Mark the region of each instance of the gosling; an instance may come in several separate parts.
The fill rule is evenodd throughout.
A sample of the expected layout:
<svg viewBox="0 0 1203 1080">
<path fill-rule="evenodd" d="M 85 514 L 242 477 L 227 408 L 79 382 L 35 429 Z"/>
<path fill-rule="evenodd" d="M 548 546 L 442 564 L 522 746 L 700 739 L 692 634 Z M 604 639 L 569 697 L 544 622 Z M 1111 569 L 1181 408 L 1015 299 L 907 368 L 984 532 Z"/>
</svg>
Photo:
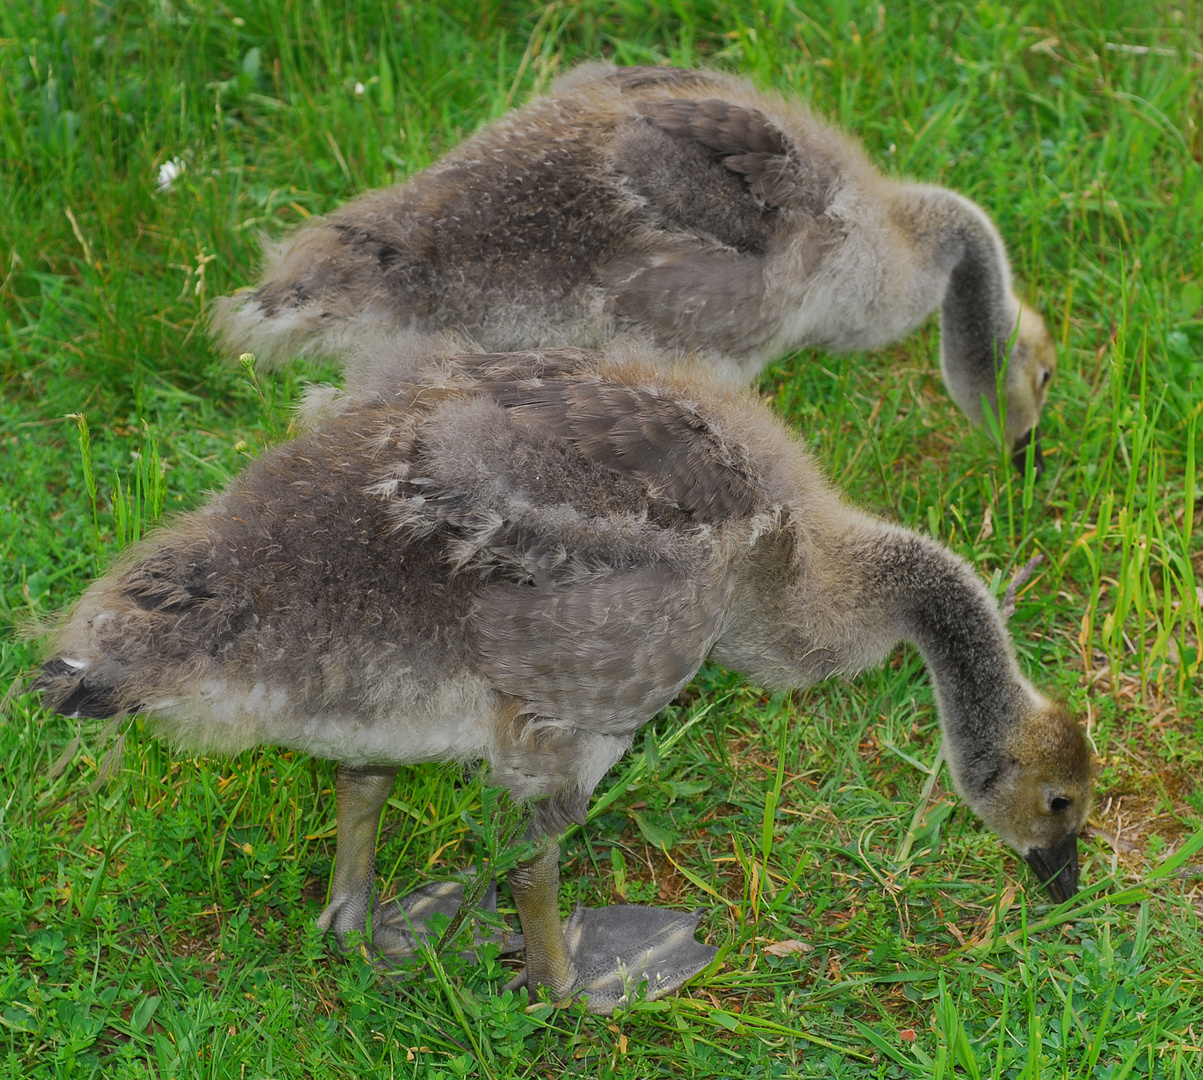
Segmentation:
<svg viewBox="0 0 1203 1080">
<path fill-rule="evenodd" d="M 600 345 L 622 333 L 652 344 L 668 362 L 690 353 L 734 380 L 746 383 L 776 356 L 811 344 L 841 351 L 879 348 L 912 331 L 938 306 L 941 311 L 941 370 L 950 395 L 974 423 L 983 423 L 985 407 L 1000 416 L 999 387 L 1003 388 L 1003 438 L 1021 471 L 1031 442 L 1035 469 L 1043 471 L 1038 425 L 1056 363 L 1054 345 L 1039 315 L 1016 297 L 1005 248 L 995 227 L 980 207 L 949 189 L 886 179 L 851 139 L 822 123 L 804 105 L 759 92 L 745 81 L 705 71 L 644 67 L 619 68 L 593 63 L 578 68 L 556 84 L 554 92 L 497 121 L 401 186 L 370 192 L 267 249 L 268 265 L 258 289 L 221 300 L 212 327 L 221 346 L 277 364 L 298 355 L 343 357 L 365 330 L 461 331 L 487 350 Z"/>
<path fill-rule="evenodd" d="M 650 998 L 672 992 L 707 965 L 716 951 L 694 939 L 699 915 L 631 905 L 577 911 L 562 925 L 557 905 L 558 835 L 569 822 L 583 822 L 592 791 L 645 722 L 676 697 L 708 656 L 768 687 L 796 687 L 879 663 L 901 639 L 916 643 L 932 674 L 953 782 L 973 810 L 1031 865 L 1059 902 L 1075 894 L 1078 880 L 1077 835 L 1091 801 L 1092 760 L 1077 723 L 1023 678 L 993 599 L 970 566 L 935 542 L 845 506 L 788 429 L 761 405 L 723 381 L 581 350 L 556 349 L 504 355 L 449 355 L 392 347 L 359 367 L 356 393 L 317 393 L 308 409 L 324 416 L 308 432 L 262 456 L 207 506 L 160 530 L 88 590 L 57 634 L 37 680 L 49 708 L 68 716 L 99 718 L 144 711 L 155 733 L 192 752 L 230 754 L 261 743 L 287 747 L 337 761 L 337 850 L 331 897 L 318 922 L 345 946 L 370 923 L 372 954 L 387 964 L 412 951 L 431 911 L 455 912 L 463 890 L 438 884 L 386 905 L 375 896 L 375 849 L 379 820 L 399 765 L 485 760 L 493 781 L 529 805 L 534 855 L 508 874 L 525 938 L 525 985 L 559 999 L 583 995 L 594 1012 L 609 1013 L 645 981 Z"/>
</svg>

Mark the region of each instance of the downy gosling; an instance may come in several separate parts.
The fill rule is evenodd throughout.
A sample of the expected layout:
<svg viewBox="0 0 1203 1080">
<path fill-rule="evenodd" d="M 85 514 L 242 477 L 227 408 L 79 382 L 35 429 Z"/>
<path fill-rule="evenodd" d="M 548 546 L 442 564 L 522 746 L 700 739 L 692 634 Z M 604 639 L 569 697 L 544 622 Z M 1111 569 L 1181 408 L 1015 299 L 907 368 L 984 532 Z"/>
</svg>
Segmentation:
<svg viewBox="0 0 1203 1080">
<path fill-rule="evenodd" d="M 938 306 L 941 311 L 941 371 L 952 398 L 974 423 L 983 422 L 983 403 L 997 415 L 1003 387 L 1005 443 L 1022 471 L 1030 441 L 1036 470 L 1044 470 L 1037 426 L 1056 364 L 1054 344 L 1039 315 L 1017 297 L 999 232 L 979 206 L 950 189 L 884 178 L 851 139 L 821 122 L 804 105 L 759 92 L 746 81 L 705 71 L 652 67 L 616 68 L 597 63 L 581 66 L 557 83 L 552 93 L 493 123 L 401 186 L 370 192 L 267 249 L 267 267 L 258 288 L 220 301 L 212 327 L 222 346 L 276 364 L 300 355 L 343 357 L 365 330 L 460 331 L 487 350 L 599 345 L 625 334 L 653 345 L 668 362 L 691 354 L 740 383 L 752 379 L 771 359 L 809 344 L 839 351 L 877 349 L 912 331 Z"/>
<path fill-rule="evenodd" d="M 1077 836 L 1091 801 L 1092 759 L 1076 721 L 1023 678 L 995 603 L 971 567 L 934 541 L 855 510 L 841 501 L 784 423 L 726 381 L 581 350 L 451 356 L 394 346 L 359 365 L 352 392 L 313 394 L 311 431 L 263 455 L 208 505 L 155 532 L 86 592 L 57 634 L 37 681 L 51 710 L 79 718 L 144 712 L 155 733 L 192 752 L 232 754 L 258 744 L 278 745 L 337 761 L 337 849 L 331 898 L 319 921 L 344 944 L 370 922 L 372 952 L 385 963 L 411 951 L 430 911 L 455 912 L 463 890 L 441 883 L 384 905 L 375 893 L 375 845 L 381 813 L 399 766 L 423 762 L 487 762 L 492 781 L 529 805 L 535 855 L 508 875 L 525 938 L 525 984 L 558 999 L 584 994 L 594 1012 L 611 1012 L 645 979 L 651 998 L 673 991 L 710 962 L 716 951 L 694 939 L 698 915 L 635 905 L 579 910 L 563 925 L 558 908 L 558 835 L 569 822 L 583 822 L 592 791 L 647 720 L 675 698 L 708 656 L 767 687 L 796 687 L 879 663 L 901 639 L 914 642 L 931 670 L 953 784 L 978 815 L 1031 865 L 1059 902 L 1075 894 L 1078 880 Z"/>
</svg>

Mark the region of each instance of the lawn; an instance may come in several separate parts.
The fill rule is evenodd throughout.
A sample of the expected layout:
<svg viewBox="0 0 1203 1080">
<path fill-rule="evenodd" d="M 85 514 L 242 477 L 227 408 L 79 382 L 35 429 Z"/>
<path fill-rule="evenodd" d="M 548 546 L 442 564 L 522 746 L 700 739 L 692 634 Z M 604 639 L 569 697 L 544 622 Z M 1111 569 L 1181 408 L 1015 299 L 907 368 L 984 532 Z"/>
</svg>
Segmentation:
<svg viewBox="0 0 1203 1080">
<path fill-rule="evenodd" d="M 243 0 L 33 1 L 0 5 L 0 692 L 7 695 L 0 730 L 0 1074 L 9 1077 L 505 1077 L 518 1076 L 1181 1077 L 1203 1075 L 1203 782 L 1203 591 L 1203 6 L 1106 0 L 1011 4 L 588 0 L 584 2 Z M 773 697 L 710 665 L 600 785 L 589 824 L 564 841 L 562 903 L 650 902 L 708 909 L 701 928 L 720 958 L 678 995 L 604 1019 L 501 992 L 512 966 L 488 952 L 479 965 L 448 955 L 405 981 L 383 981 L 359 959 L 342 960 L 315 930 L 334 855 L 333 765 L 270 749 L 229 760 L 180 757 L 132 724 L 118 760 L 111 735 L 46 713 L 21 684 L 40 654 L 33 638 L 156 512 L 196 506 L 269 443 L 287 437 L 290 409 L 307 380 L 338 378 L 336 369 L 303 365 L 259 375 L 217 353 L 204 332 L 212 299 L 254 281 L 261 233 L 272 237 L 368 188 L 399 181 L 584 58 L 710 65 L 798 95 L 858 137 L 884 171 L 950 186 L 977 200 L 1000 226 L 1025 295 L 1044 313 L 1058 342 L 1060 367 L 1044 417 L 1046 475 L 1021 479 L 985 433 L 970 429 L 939 383 L 937 323 L 872 355 L 788 355 L 763 374 L 758 393 L 802 432 L 822 465 L 855 502 L 938 538 L 975 564 L 1000 597 L 1020 567 L 1042 555 L 1010 622 L 1024 670 L 1082 717 L 1100 757 L 1097 803 L 1083 842 L 1083 893 L 1053 909 L 1028 870 L 948 791 L 930 685 L 912 648 L 856 680 Z M 497 795 L 472 773 L 431 767 L 404 772 L 383 823 L 379 869 L 390 892 L 465 868 L 496 843 Z"/>
</svg>

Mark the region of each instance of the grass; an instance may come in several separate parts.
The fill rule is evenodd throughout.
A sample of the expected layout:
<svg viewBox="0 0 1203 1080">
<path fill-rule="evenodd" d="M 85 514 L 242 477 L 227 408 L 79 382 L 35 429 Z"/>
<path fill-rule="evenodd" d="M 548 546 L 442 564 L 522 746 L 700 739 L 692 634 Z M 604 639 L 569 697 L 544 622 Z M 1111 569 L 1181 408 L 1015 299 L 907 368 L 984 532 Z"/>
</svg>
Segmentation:
<svg viewBox="0 0 1203 1080">
<path fill-rule="evenodd" d="M 0 735 L 0 1074 L 15 1077 L 566 1076 L 1183 1077 L 1203 1074 L 1200 907 L 1203 735 L 1200 695 L 1203 357 L 1203 11 L 1198 3 L 839 3 L 590 0 L 582 3 L 145 0 L 0 5 L 0 615 L 15 629 L 67 605 L 156 510 L 193 506 L 287 428 L 288 410 L 311 367 L 255 380 L 211 349 L 202 328 L 212 298 L 254 280 L 259 231 L 275 235 L 363 189 L 399 180 L 584 57 L 711 64 L 799 94 L 859 137 L 886 171 L 951 185 L 979 201 L 998 222 L 1028 295 L 1048 317 L 1062 354 L 1045 422 L 1049 472 L 1025 484 L 984 433 L 970 431 L 939 385 L 934 324 L 879 354 L 788 356 L 764 374 L 760 392 L 798 427 L 853 500 L 938 537 L 974 563 L 999 594 L 1034 553 L 1044 558 L 1010 622 L 1024 668 L 1084 717 L 1103 765 L 1082 868 L 1085 891 L 1068 909 L 1050 909 L 1029 874 L 929 772 L 939 743 L 930 689 L 913 650 L 857 680 L 772 699 L 709 666 L 600 787 L 589 825 L 565 840 L 563 900 L 701 905 L 721 960 L 680 995 L 604 1020 L 497 992 L 509 974 L 495 956 L 469 967 L 452 955 L 407 983 L 381 983 L 363 963 L 337 960 L 314 930 L 333 860 L 332 765 L 271 749 L 224 761 L 183 758 L 135 731 L 116 774 L 96 786 L 102 746 L 90 731 L 59 773 L 50 768 L 79 733 L 18 689 L 37 649 L 16 631 L 0 636 L 0 687 L 10 691 Z M 427 767 L 398 783 L 383 829 L 380 871 L 393 891 L 473 862 L 492 795 L 476 778 Z M 159 166 L 176 158 L 185 168 L 169 191 L 155 191 Z M 90 475 L 80 458 L 80 415 L 89 424 Z"/>
</svg>

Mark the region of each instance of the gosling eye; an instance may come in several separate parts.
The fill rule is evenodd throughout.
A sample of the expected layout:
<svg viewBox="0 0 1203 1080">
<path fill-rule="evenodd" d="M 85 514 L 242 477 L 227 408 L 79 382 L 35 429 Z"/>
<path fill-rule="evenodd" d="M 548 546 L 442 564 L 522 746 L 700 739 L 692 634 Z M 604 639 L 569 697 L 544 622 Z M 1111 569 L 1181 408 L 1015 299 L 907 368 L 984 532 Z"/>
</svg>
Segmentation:
<svg viewBox="0 0 1203 1080">
<path fill-rule="evenodd" d="M 1049 803 L 1049 812 L 1058 815 L 1063 814 L 1072 804 L 1072 799 L 1065 797 L 1058 796 L 1051 799 Z"/>
<path fill-rule="evenodd" d="M 1043 389 L 1050 382 L 1052 375 L 1052 371 L 1048 369 L 1044 369 L 1040 378 L 1040 388 Z"/>
</svg>

